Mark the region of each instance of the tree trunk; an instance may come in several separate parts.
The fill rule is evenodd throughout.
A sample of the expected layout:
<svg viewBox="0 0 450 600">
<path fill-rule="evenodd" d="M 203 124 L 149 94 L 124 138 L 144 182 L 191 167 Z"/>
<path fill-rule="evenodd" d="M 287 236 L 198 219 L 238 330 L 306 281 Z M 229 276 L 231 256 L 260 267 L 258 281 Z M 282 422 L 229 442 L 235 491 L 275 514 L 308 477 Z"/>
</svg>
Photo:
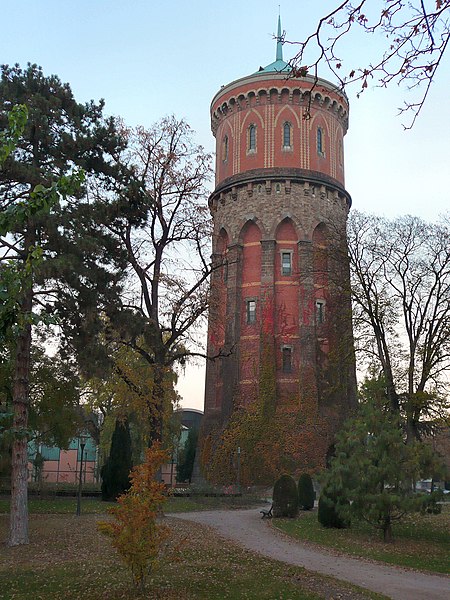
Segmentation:
<svg viewBox="0 0 450 600">
<path fill-rule="evenodd" d="M 417 429 L 417 425 L 412 417 L 407 414 L 406 421 L 406 443 L 411 444 L 420 439 L 420 437 Z"/>
<path fill-rule="evenodd" d="M 21 307 L 21 316 L 26 320 L 17 338 L 17 349 L 15 365 L 13 396 L 13 424 L 14 438 L 12 446 L 11 497 L 10 520 L 10 529 L 9 546 L 28 544 L 28 508 L 27 499 L 28 485 L 27 450 L 28 436 L 27 432 L 29 399 L 29 383 L 31 340 L 31 325 L 28 321 L 32 305 L 32 288 L 25 292 Z"/>
<path fill-rule="evenodd" d="M 383 534 L 384 542 L 389 543 L 393 542 L 392 530 L 392 526 L 390 517 L 386 517 L 383 524 Z"/>
<path fill-rule="evenodd" d="M 163 430 L 164 394 L 165 396 L 164 381 L 165 368 L 156 362 L 153 367 L 154 375 L 151 400 L 151 404 L 149 407 L 149 417 L 150 429 L 148 446 L 150 447 L 154 441 L 162 442 Z"/>
</svg>

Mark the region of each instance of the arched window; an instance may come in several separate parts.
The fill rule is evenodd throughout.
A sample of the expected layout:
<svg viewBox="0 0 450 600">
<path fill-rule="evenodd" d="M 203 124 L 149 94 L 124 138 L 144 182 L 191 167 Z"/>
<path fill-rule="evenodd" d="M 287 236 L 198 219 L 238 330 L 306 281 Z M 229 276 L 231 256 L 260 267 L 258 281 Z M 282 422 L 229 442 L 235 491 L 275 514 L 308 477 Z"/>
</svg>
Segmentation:
<svg viewBox="0 0 450 600">
<path fill-rule="evenodd" d="M 319 155 L 323 156 L 324 154 L 323 134 L 323 130 L 319 127 L 317 130 L 317 151 Z"/>
<path fill-rule="evenodd" d="M 287 122 L 283 124 L 283 148 L 290 148 L 292 144 L 291 139 L 291 124 Z"/>
<path fill-rule="evenodd" d="M 248 150 L 252 151 L 251 150 L 255 151 L 256 149 L 256 126 L 253 124 L 251 124 L 248 130 Z"/>
<path fill-rule="evenodd" d="M 228 137 L 226 134 L 223 139 L 222 146 L 222 159 L 224 162 L 227 161 L 228 157 Z"/>
</svg>

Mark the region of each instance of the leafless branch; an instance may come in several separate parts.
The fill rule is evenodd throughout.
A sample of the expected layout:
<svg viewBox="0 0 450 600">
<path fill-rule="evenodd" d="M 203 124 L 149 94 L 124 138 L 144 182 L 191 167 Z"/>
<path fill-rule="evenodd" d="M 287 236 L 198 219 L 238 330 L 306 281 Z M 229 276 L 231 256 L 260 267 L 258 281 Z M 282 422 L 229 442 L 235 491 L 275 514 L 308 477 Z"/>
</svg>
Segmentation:
<svg viewBox="0 0 450 600">
<path fill-rule="evenodd" d="M 413 126 L 427 99 L 433 82 L 440 67 L 449 42 L 450 32 L 450 0 L 435 0 L 434 9 L 427 9 L 423 0 L 416 0 L 406 3 L 401 0 L 391 0 L 379 1 L 377 6 L 364 0 L 358 2 L 344 1 L 319 20 L 316 30 L 302 42 L 288 42 L 299 46 L 299 50 L 291 62 L 291 77 L 303 77 L 307 74 L 313 74 L 312 91 L 317 83 L 318 70 L 321 65 L 326 65 L 337 80 L 341 90 L 345 90 L 350 84 L 360 83 L 358 96 L 368 88 L 368 83 L 371 79 L 380 87 L 387 87 L 392 84 L 405 84 L 408 89 L 417 91 L 417 101 L 404 101 L 404 106 L 399 108 L 400 114 L 411 114 L 412 118 L 405 128 L 409 130 Z M 345 65 L 339 55 L 345 42 L 351 43 L 358 28 L 368 34 L 381 34 L 386 41 L 385 46 L 376 60 L 362 65 Z M 304 64 L 305 55 L 311 51 L 316 56 L 311 62 Z"/>
</svg>

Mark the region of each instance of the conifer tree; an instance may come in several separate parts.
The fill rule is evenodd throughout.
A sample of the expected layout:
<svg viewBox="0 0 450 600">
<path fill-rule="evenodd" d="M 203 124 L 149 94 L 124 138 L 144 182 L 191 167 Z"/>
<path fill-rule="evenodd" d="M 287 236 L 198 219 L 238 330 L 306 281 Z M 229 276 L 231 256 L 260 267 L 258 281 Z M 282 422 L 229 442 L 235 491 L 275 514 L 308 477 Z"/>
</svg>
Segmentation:
<svg viewBox="0 0 450 600">
<path fill-rule="evenodd" d="M 113 120 L 102 118 L 103 102 L 82 104 L 77 103 L 68 84 L 64 84 L 55 76 L 45 77 L 41 68 L 29 64 L 27 68 L 2 66 L 0 84 L 0 130 L 7 129 L 11 108 L 18 104 L 27 105 L 28 117 L 21 136 L 15 141 L 15 150 L 7 152 L 0 175 L 0 208 L 2 215 L 9 218 L 8 225 L 0 230 L 1 279 L 15 272 L 18 291 L 6 330 L 14 339 L 15 372 L 13 389 L 14 429 L 19 433 L 13 443 L 10 545 L 28 543 L 27 510 L 27 439 L 32 324 L 59 313 L 63 331 L 72 333 L 72 339 L 79 348 L 86 346 L 83 358 L 87 359 L 90 336 L 85 332 L 99 327 L 99 305 L 116 286 L 120 255 L 91 221 L 85 186 L 69 186 L 71 175 L 78 169 L 84 170 L 89 184 L 111 188 L 119 173 L 112 158 L 125 147 Z M 93 354 L 84 363 L 93 365 L 99 357 Z M 66 201 L 57 204 L 61 191 Z"/>
<path fill-rule="evenodd" d="M 363 389 L 367 395 L 361 403 L 357 414 L 346 422 L 337 437 L 336 454 L 324 478 L 324 491 L 322 495 L 327 505 L 323 507 L 325 511 L 334 510 L 339 520 L 347 521 L 355 519 L 359 519 L 369 523 L 374 527 L 382 531 L 384 540 L 392 541 L 392 525 L 401 520 L 409 513 L 423 509 L 426 499 L 424 495 L 414 493 L 414 485 L 416 481 L 433 476 L 440 468 L 439 462 L 430 445 L 421 442 L 407 443 L 404 423 L 397 413 L 391 409 L 387 394 L 382 392 L 382 380 L 366 380 Z"/>
<path fill-rule="evenodd" d="M 191 480 L 193 470 L 196 451 L 198 438 L 198 429 L 194 428 L 190 428 L 185 444 L 179 454 L 177 468 L 177 481 L 182 482 Z"/>
<path fill-rule="evenodd" d="M 298 495 L 297 486 L 294 479 L 289 474 L 283 474 L 275 483 L 273 491 L 273 513 L 274 517 L 288 517 L 292 518 L 297 516 L 298 510 Z"/>
<path fill-rule="evenodd" d="M 102 494 L 102 500 L 106 501 L 110 500 L 114 500 L 129 489 L 130 485 L 129 475 L 132 468 L 132 454 L 131 439 L 128 420 L 121 420 L 117 419 L 114 432 L 112 437 L 110 453 L 106 463 L 103 467 L 101 472 L 102 482 L 101 488 Z"/>
<path fill-rule="evenodd" d="M 312 480 L 310 475 L 306 473 L 302 473 L 299 479 L 298 486 L 299 506 L 304 510 L 311 510 L 314 506 L 315 494 Z"/>
</svg>

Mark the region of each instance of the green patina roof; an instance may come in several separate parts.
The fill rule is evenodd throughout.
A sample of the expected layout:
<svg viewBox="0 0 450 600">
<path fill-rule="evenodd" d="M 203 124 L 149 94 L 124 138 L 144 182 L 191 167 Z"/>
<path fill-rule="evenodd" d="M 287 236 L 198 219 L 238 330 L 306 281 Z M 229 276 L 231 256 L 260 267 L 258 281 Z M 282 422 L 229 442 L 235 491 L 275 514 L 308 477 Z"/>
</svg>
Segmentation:
<svg viewBox="0 0 450 600">
<path fill-rule="evenodd" d="M 278 20 L 278 26 L 276 52 L 276 60 L 270 64 L 265 67 L 260 67 L 258 73 L 277 72 L 283 72 L 290 71 L 291 67 L 288 63 L 283 60 L 283 53 L 282 48 L 283 44 L 282 40 L 281 19 L 279 15 Z"/>
</svg>

